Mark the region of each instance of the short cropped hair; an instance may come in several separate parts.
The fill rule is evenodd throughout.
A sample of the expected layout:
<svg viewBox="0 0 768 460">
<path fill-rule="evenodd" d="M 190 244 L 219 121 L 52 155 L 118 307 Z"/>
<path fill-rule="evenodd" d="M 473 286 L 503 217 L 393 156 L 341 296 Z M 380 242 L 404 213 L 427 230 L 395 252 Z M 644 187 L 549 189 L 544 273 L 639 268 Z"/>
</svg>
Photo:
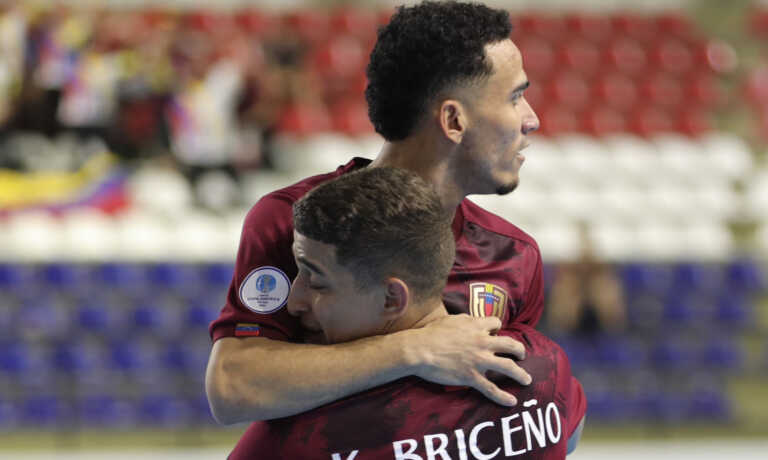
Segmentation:
<svg viewBox="0 0 768 460">
<path fill-rule="evenodd" d="M 389 167 L 368 167 L 319 185 L 293 205 L 294 228 L 304 236 L 334 246 L 338 264 L 354 273 L 358 290 L 368 286 L 379 285 L 389 277 L 399 277 L 408 285 L 415 299 L 424 300 L 440 295 L 445 286 L 455 255 L 455 244 L 451 224 L 451 214 L 445 211 L 434 187 L 410 171 Z"/>
<path fill-rule="evenodd" d="M 494 69 L 485 52 L 485 46 L 509 38 L 512 28 L 507 11 L 488 7 L 478 3 L 426 1 L 410 7 L 399 7 L 388 24 L 379 29 L 377 41 L 371 53 L 367 71 L 368 83 L 365 93 L 369 108 L 369 117 L 376 131 L 389 141 L 401 140 L 409 136 L 426 111 L 429 103 L 441 92 L 455 85 L 463 85 L 487 79 Z"/>
</svg>

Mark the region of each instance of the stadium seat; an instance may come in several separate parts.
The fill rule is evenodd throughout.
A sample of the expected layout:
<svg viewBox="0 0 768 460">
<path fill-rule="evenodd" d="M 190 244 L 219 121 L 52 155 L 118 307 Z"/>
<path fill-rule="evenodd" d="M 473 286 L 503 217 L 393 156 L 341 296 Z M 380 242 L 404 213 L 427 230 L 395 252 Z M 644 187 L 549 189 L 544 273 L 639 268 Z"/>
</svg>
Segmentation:
<svg viewBox="0 0 768 460">
<path fill-rule="evenodd" d="M 31 298 L 22 302 L 22 306 L 17 311 L 16 323 L 19 332 L 27 337 L 42 337 L 51 338 L 64 337 L 68 336 L 70 329 L 70 318 L 66 309 L 62 307 L 65 305 L 53 297 L 48 297 L 42 296 L 39 298 Z"/>
<path fill-rule="evenodd" d="M 650 349 L 649 362 L 657 369 L 663 371 L 670 371 L 683 372 L 693 366 L 698 365 L 694 351 L 690 344 L 676 339 L 661 339 Z"/>
<path fill-rule="evenodd" d="M 718 391 L 714 389 L 694 390 L 687 398 L 687 416 L 690 420 L 710 424 L 714 422 L 722 423 L 731 420 L 732 414 L 731 404 L 726 394 L 722 391 Z"/>
<path fill-rule="evenodd" d="M 614 41 L 604 48 L 603 57 L 604 64 L 607 64 L 609 71 L 614 69 L 627 75 L 634 75 L 642 69 L 646 69 L 647 57 L 645 49 L 638 42 L 631 39 L 624 38 Z"/>
<path fill-rule="evenodd" d="M 683 42 L 679 40 L 663 38 L 655 44 L 651 46 L 649 54 L 649 63 L 664 72 L 677 75 L 689 72 L 693 69 L 695 63 L 693 51 Z"/>
<path fill-rule="evenodd" d="M 682 297 L 691 296 L 711 296 L 720 292 L 723 286 L 723 273 L 721 267 L 717 264 L 695 263 L 689 262 L 687 263 L 678 263 L 674 268 L 673 281 L 668 292 L 669 296 Z"/>
<path fill-rule="evenodd" d="M 564 65 L 573 71 L 585 77 L 589 77 L 595 74 L 600 67 L 601 55 L 597 46 L 585 40 L 578 39 L 562 44 L 557 53 L 557 59 L 560 65 Z"/>
<path fill-rule="evenodd" d="M 181 398 L 167 394 L 151 394 L 143 397 L 139 403 L 139 419 L 141 423 L 148 426 L 171 427 L 179 427 L 190 423 L 193 412 L 186 401 Z"/>
<path fill-rule="evenodd" d="M 143 266 L 137 264 L 113 262 L 106 262 L 93 266 L 91 272 L 92 283 L 106 289 L 136 294 L 140 294 L 149 288 L 147 276 Z"/>
<path fill-rule="evenodd" d="M 67 343 L 67 342 L 56 344 L 52 352 L 50 358 L 53 369 L 66 374 L 87 374 L 103 366 L 102 348 L 100 347 L 80 342 Z"/>
<path fill-rule="evenodd" d="M 34 279 L 34 270 L 29 266 L 24 264 L 6 263 L 0 263 L 0 289 L 4 292 L 13 292 L 26 289 L 32 286 Z"/>
<path fill-rule="evenodd" d="M 72 263 L 60 262 L 56 263 L 51 263 L 40 266 L 38 273 L 39 279 L 43 288 L 56 290 L 62 292 L 74 292 L 83 287 L 87 279 L 87 271 L 82 267 Z"/>
<path fill-rule="evenodd" d="M 20 422 L 20 417 L 17 405 L 14 401 L 6 399 L 0 399 L 0 433 L 16 430 Z"/>
<path fill-rule="evenodd" d="M 115 370 L 131 374 L 140 375 L 144 373 L 152 373 L 156 366 L 156 351 L 145 343 L 125 342 L 117 340 L 108 345 L 109 361 L 109 365 Z"/>
<path fill-rule="evenodd" d="M 555 51 L 550 43 L 543 39 L 536 37 L 529 37 L 521 36 L 516 42 L 523 56 L 526 71 L 529 75 L 529 78 L 535 81 L 541 81 L 548 79 L 557 65 L 557 59 Z"/>
<path fill-rule="evenodd" d="M 709 369 L 715 372 L 732 373 L 740 370 L 744 362 L 744 352 L 737 343 L 731 340 L 722 338 L 715 338 L 706 344 L 700 349 L 697 357 L 698 365 L 705 369 Z"/>
<path fill-rule="evenodd" d="M 611 20 L 614 32 L 614 36 L 627 36 L 645 42 L 657 36 L 658 31 L 657 26 L 651 16 L 645 16 L 639 13 L 623 13 L 611 15 Z"/>
<path fill-rule="evenodd" d="M 640 294 L 648 294 L 661 299 L 668 291 L 671 279 L 671 272 L 668 266 L 639 263 L 627 263 L 620 268 L 619 272 L 623 287 L 630 298 L 635 295 Z"/>
<path fill-rule="evenodd" d="M 742 291 L 726 289 L 721 292 L 727 292 L 727 295 L 722 295 L 716 304 L 712 320 L 716 325 L 724 330 L 736 332 L 740 332 L 751 326 L 754 319 L 753 309 L 748 296 Z"/>
<path fill-rule="evenodd" d="M 746 295 L 750 295 L 766 288 L 768 280 L 764 271 L 761 267 L 760 262 L 751 258 L 742 258 L 731 261 L 727 264 L 726 271 L 726 280 L 729 292 L 740 292 Z"/>
<path fill-rule="evenodd" d="M 44 427 L 51 428 L 71 424 L 73 413 L 72 407 L 62 398 L 53 394 L 37 394 L 28 397 L 23 403 L 22 408 L 22 418 L 24 425 L 31 427 Z"/>
<path fill-rule="evenodd" d="M 673 108 L 678 107 L 685 98 L 685 94 L 683 86 L 679 80 L 664 73 L 652 74 L 646 77 L 640 87 L 641 100 L 654 107 L 666 107 Z"/>
<path fill-rule="evenodd" d="M 201 273 L 201 277 L 206 284 L 208 289 L 226 288 L 229 284 L 231 282 L 234 271 L 234 264 L 227 262 L 215 262 L 213 263 L 204 264 L 200 267 Z"/>
<path fill-rule="evenodd" d="M 601 44 L 611 36 L 613 29 L 610 19 L 608 15 L 577 12 L 574 12 L 565 14 L 565 22 L 567 27 L 571 34 L 585 38 L 597 44 Z"/>
<path fill-rule="evenodd" d="M 97 394 L 83 397 L 77 401 L 76 408 L 80 423 L 89 428 L 132 428 L 136 427 L 137 421 L 136 410 L 133 404 L 125 400 L 119 399 L 112 395 L 106 394 Z"/>
</svg>

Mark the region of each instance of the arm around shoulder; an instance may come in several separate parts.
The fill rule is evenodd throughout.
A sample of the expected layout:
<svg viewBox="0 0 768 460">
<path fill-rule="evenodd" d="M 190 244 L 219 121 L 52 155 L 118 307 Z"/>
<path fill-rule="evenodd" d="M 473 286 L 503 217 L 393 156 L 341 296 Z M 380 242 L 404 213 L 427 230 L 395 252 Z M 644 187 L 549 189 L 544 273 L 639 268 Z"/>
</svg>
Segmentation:
<svg viewBox="0 0 768 460">
<path fill-rule="evenodd" d="M 294 415 L 408 375 L 412 372 L 400 334 L 389 334 L 336 345 L 315 345 L 284 342 L 261 337 L 245 338 L 224 337 L 214 343 L 209 360 L 206 375 L 206 391 L 213 416 L 219 423 L 227 425 L 240 422 L 264 420 Z"/>
</svg>

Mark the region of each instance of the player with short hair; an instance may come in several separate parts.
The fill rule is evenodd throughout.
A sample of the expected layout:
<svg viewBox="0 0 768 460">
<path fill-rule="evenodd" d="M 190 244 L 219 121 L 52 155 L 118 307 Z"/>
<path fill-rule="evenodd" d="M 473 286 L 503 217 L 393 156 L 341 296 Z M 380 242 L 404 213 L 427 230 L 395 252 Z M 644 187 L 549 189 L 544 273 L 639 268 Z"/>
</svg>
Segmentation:
<svg viewBox="0 0 768 460">
<path fill-rule="evenodd" d="M 432 186 L 413 173 L 395 167 L 364 168 L 318 186 L 294 204 L 294 255 L 299 269 L 288 300 L 288 312 L 320 328 L 316 341 L 337 344 L 372 336 L 425 327 L 448 314 L 440 296 L 453 263 L 455 246 L 449 218 Z M 514 394 L 523 403 L 514 409 L 493 403 L 469 388 L 449 388 L 411 376 L 292 417 L 251 424 L 229 459 L 351 459 L 493 458 L 498 453 L 522 458 L 559 459 L 578 441 L 587 403 L 581 386 L 571 373 L 568 359 L 560 347 L 529 326 L 516 325 L 500 333 L 526 343 L 526 358 L 521 364 L 533 377 L 533 384 L 524 387 L 507 378 L 497 383 Z"/>
<path fill-rule="evenodd" d="M 511 27 L 507 12 L 475 3 L 428 1 L 399 9 L 380 31 L 367 68 L 369 84 L 366 90 L 372 124 L 386 141 L 375 161 L 357 158 L 327 174 L 311 177 L 269 194 L 256 203 L 245 219 L 233 278 L 222 314 L 209 327 L 214 342 L 206 374 L 206 389 L 213 414 L 223 424 L 290 416 L 406 376 L 416 376 L 438 384 L 471 386 L 499 404 L 516 405 L 517 398 L 488 379 L 486 373 L 493 370 L 526 385 L 532 377 L 513 360 L 496 355 L 507 354 L 522 358 L 525 352 L 522 342 L 503 335 L 490 335 L 491 331 L 523 325 L 536 326 L 543 308 L 542 260 L 536 241 L 517 227 L 464 198 L 470 194 L 508 193 L 517 186 L 529 134 L 537 129 L 540 121 L 523 96 L 528 84 L 520 51 L 509 38 Z M 359 169 L 393 166 L 414 172 L 435 187 L 444 210 L 454 217 L 451 226 L 457 251 L 442 297 L 449 315 L 423 327 L 331 345 L 302 344 L 320 329 L 318 324 L 299 320 L 285 309 L 292 282 L 299 272 L 291 251 L 293 240 L 292 205 L 314 186 Z"/>
</svg>

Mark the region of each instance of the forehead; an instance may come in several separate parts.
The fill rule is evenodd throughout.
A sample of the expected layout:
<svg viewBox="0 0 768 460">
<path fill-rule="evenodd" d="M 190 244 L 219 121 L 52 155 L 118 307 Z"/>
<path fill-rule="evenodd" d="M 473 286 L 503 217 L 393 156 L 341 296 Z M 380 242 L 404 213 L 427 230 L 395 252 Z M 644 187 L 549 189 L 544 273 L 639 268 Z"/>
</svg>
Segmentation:
<svg viewBox="0 0 768 460">
<path fill-rule="evenodd" d="M 507 39 L 498 42 L 486 45 L 485 49 L 486 54 L 492 65 L 493 71 L 488 81 L 490 83 L 501 83 L 508 85 L 515 86 L 526 81 L 527 78 L 523 69 L 523 60 L 521 52 L 511 40 Z"/>
<path fill-rule="evenodd" d="M 335 246 L 318 241 L 308 237 L 294 229 L 294 241 L 293 248 L 294 256 L 298 259 L 304 259 L 326 272 L 330 271 L 336 267 L 336 255 Z"/>
</svg>

